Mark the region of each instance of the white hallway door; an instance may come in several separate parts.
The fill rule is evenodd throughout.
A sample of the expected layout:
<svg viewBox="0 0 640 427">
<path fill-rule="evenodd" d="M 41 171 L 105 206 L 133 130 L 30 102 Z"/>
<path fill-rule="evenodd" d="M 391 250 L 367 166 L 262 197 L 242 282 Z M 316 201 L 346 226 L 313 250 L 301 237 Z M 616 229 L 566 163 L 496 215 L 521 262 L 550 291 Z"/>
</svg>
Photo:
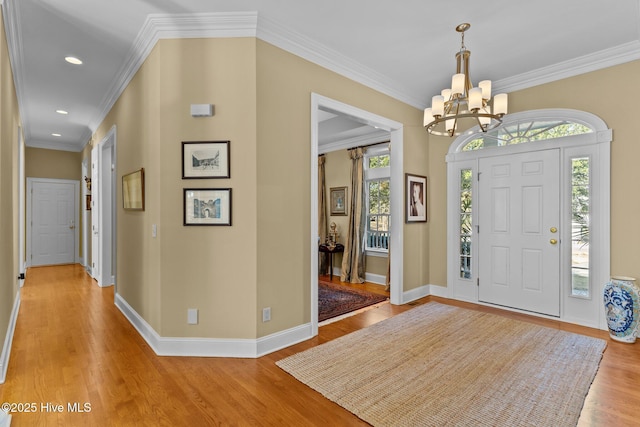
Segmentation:
<svg viewBox="0 0 640 427">
<path fill-rule="evenodd" d="M 38 181 L 34 181 L 32 185 L 31 220 L 31 265 L 35 266 L 40 265 L 64 264 L 75 262 L 76 204 L 76 186 L 72 183 L 58 183 Z"/>
<path fill-rule="evenodd" d="M 479 165 L 479 187 L 481 203 L 479 207 L 479 301 L 555 316 L 560 316 L 560 279 L 559 184 L 559 150 L 549 150 L 481 159 Z"/>
</svg>

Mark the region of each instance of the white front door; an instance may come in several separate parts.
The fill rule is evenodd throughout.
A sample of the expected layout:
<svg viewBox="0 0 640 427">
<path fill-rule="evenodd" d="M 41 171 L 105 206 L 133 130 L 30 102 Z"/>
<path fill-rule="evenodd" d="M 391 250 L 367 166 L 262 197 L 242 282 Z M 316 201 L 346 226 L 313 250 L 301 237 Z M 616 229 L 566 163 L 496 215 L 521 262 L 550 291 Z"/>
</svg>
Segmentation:
<svg viewBox="0 0 640 427">
<path fill-rule="evenodd" d="M 478 221 L 479 253 L 478 257 L 479 271 L 479 301 L 555 316 L 560 316 L 560 234 L 558 229 L 560 224 L 559 149 L 483 158 L 479 162 L 479 214 Z"/>
<path fill-rule="evenodd" d="M 63 264 L 75 262 L 75 211 L 77 210 L 75 202 L 75 185 L 71 183 L 59 183 L 34 181 L 32 188 L 31 215 L 32 227 L 31 236 L 32 240 L 31 245 L 32 256 L 31 265 L 40 265 Z"/>
</svg>

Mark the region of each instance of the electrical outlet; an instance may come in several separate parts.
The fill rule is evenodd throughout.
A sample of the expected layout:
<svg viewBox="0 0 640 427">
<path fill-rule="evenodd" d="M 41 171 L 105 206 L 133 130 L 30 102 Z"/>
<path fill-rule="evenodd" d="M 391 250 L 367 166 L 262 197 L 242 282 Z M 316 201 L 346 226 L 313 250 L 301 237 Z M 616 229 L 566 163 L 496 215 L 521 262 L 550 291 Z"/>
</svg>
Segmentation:
<svg viewBox="0 0 640 427">
<path fill-rule="evenodd" d="M 267 308 L 263 308 L 262 315 L 262 320 L 263 322 L 267 322 L 271 320 L 271 308 L 269 307 L 265 307 Z"/>
<path fill-rule="evenodd" d="M 198 324 L 198 309 L 188 309 L 187 319 L 187 323 L 190 324 L 194 324 L 192 325 Z"/>
</svg>

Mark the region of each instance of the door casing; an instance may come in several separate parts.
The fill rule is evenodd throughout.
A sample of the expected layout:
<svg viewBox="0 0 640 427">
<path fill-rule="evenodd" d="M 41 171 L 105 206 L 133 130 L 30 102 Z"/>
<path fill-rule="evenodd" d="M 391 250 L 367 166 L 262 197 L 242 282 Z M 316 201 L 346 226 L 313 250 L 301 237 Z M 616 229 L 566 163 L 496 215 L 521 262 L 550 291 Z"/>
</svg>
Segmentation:
<svg viewBox="0 0 640 427">
<path fill-rule="evenodd" d="M 510 114 L 503 119 L 503 125 L 540 120 L 564 120 L 583 124 L 591 128 L 594 132 L 584 134 L 527 143 L 467 151 L 462 150 L 477 134 L 478 129 L 473 129 L 453 141 L 446 156 L 447 166 L 447 215 L 449 219 L 447 227 L 447 294 L 449 298 L 484 304 L 479 299 L 477 262 L 472 262 L 472 273 L 470 278 L 461 278 L 459 256 L 460 240 L 459 236 L 460 224 L 456 219 L 460 214 L 460 172 L 464 169 L 470 170 L 474 178 L 472 191 L 475 204 L 483 202 L 477 199 L 478 191 L 477 174 L 479 170 L 478 164 L 480 158 L 553 149 L 560 149 L 560 214 L 561 220 L 559 228 L 562 232 L 559 238 L 569 241 L 571 237 L 570 187 L 571 171 L 569 165 L 572 158 L 589 157 L 591 164 L 591 208 L 590 266 L 591 294 L 588 298 L 577 297 L 570 294 L 570 265 L 571 259 L 570 244 L 560 254 L 561 291 L 560 310 L 560 320 L 601 329 L 607 329 L 601 301 L 602 290 L 610 275 L 610 155 L 613 133 L 602 119 L 588 112 L 565 109 L 543 109 Z M 474 234 L 471 253 L 472 259 L 478 261 L 478 245 L 476 239 L 482 235 Z M 478 224 L 477 212 L 474 207 L 473 224 Z M 513 308 L 501 307 L 513 311 L 523 311 Z M 543 317 L 550 316 L 526 312 Z"/>
<path fill-rule="evenodd" d="M 80 202 L 79 191 L 79 181 L 55 179 L 37 178 L 27 177 L 27 184 L 26 211 L 27 218 L 26 237 L 26 267 L 32 266 L 32 256 L 36 248 L 33 247 L 32 234 L 33 214 L 33 202 L 32 197 L 34 184 L 38 183 L 51 184 L 65 184 L 73 186 L 74 190 L 74 205 L 77 209 L 73 209 L 73 215 L 75 227 L 73 231 L 74 233 L 74 253 L 72 262 L 76 263 L 80 262 L 80 257 L 78 253 L 79 243 L 79 218 L 78 207 Z"/>
</svg>

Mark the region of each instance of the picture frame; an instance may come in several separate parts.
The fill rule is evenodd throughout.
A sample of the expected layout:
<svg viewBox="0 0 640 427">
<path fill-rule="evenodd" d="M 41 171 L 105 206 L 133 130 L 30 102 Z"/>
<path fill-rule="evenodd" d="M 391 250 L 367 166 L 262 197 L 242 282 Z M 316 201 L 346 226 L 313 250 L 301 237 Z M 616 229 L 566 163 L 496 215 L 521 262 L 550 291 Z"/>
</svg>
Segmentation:
<svg viewBox="0 0 640 427">
<path fill-rule="evenodd" d="M 88 211 L 92 210 L 91 209 L 91 194 L 87 194 L 85 197 L 85 209 Z"/>
<path fill-rule="evenodd" d="M 145 185 L 144 168 L 140 169 L 122 176 L 122 187 L 123 207 L 125 210 L 138 211 L 145 211 Z"/>
<path fill-rule="evenodd" d="M 189 188 L 184 190 L 184 216 L 183 225 L 188 226 L 231 226 L 232 222 L 232 188 Z"/>
<path fill-rule="evenodd" d="M 347 187 L 345 186 L 343 187 L 336 187 L 330 188 L 330 196 L 329 200 L 330 206 L 330 215 L 335 216 L 347 216 Z"/>
<path fill-rule="evenodd" d="M 427 177 L 423 176 L 405 173 L 405 223 L 422 222 L 427 222 Z"/>
<path fill-rule="evenodd" d="M 230 141 L 182 141 L 182 179 L 207 179 L 230 178 Z"/>
</svg>

